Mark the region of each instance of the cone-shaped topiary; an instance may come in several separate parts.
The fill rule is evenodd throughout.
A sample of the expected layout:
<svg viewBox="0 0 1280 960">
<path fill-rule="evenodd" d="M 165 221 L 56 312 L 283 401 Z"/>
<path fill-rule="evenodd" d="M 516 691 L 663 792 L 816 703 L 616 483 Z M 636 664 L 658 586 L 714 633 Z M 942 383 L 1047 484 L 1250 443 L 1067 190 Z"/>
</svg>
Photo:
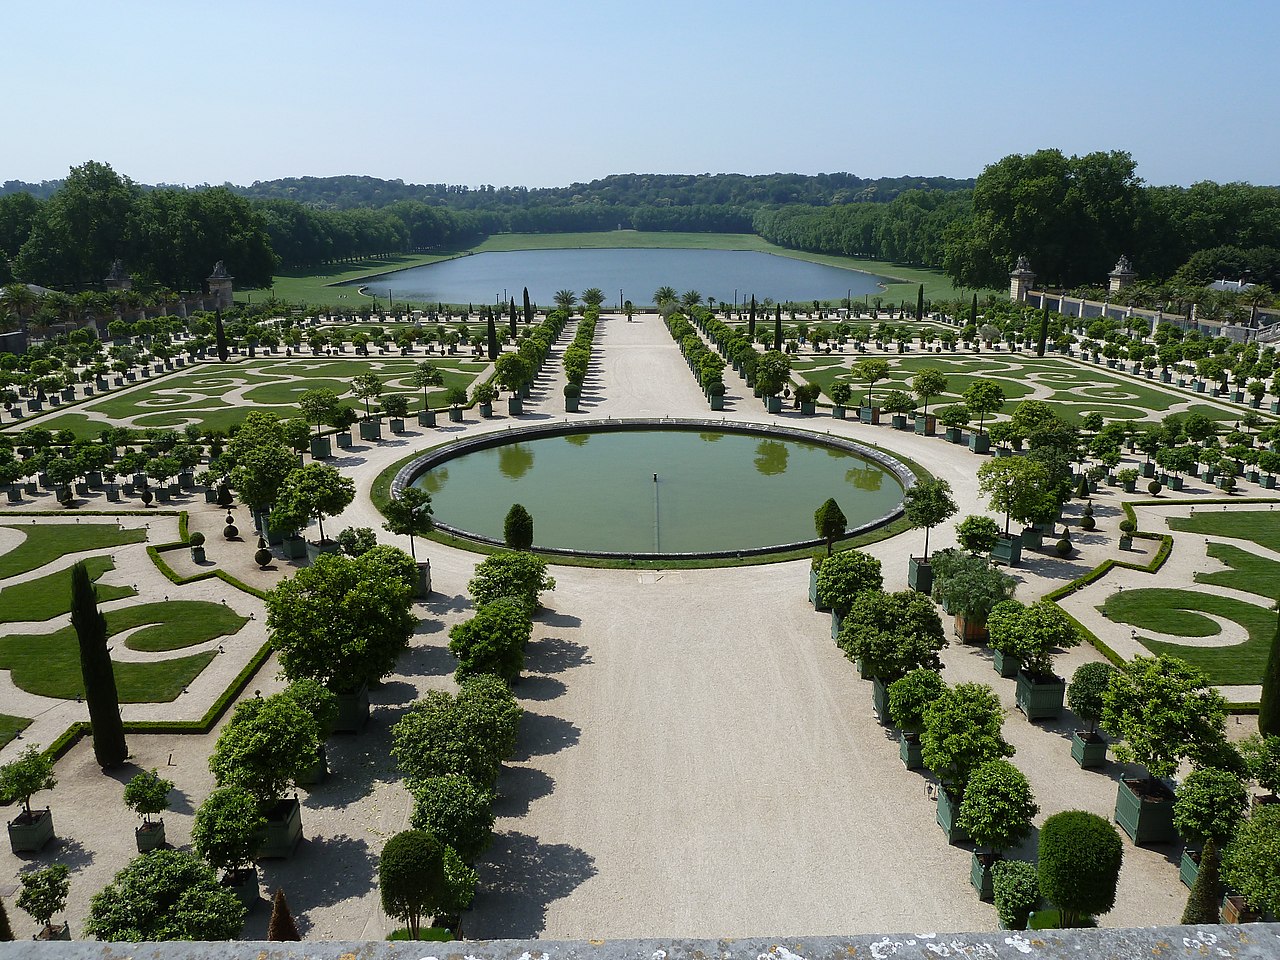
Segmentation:
<svg viewBox="0 0 1280 960">
<path fill-rule="evenodd" d="M 128 756 L 119 706 L 119 700 L 110 653 L 107 648 L 108 634 L 106 620 L 98 608 L 95 588 L 83 562 L 79 562 L 72 568 L 72 622 L 78 638 L 85 698 L 89 712 L 95 756 L 100 767 L 107 769 L 117 767 L 125 762 Z"/>
<path fill-rule="evenodd" d="M 292 941 L 298 941 L 302 939 L 287 902 L 283 889 L 277 888 L 273 900 L 272 912 L 269 923 L 267 940 L 275 942 Z"/>
</svg>

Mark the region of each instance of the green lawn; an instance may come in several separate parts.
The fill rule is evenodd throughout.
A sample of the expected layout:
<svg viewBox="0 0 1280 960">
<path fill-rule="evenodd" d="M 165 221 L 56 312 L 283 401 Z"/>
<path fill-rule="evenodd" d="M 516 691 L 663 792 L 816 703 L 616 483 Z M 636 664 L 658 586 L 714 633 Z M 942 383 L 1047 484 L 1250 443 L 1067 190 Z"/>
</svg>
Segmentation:
<svg viewBox="0 0 1280 960">
<path fill-rule="evenodd" d="M 1276 628 L 1276 613 L 1233 598 L 1192 591 L 1161 588 L 1144 588 L 1113 593 L 1100 608 L 1111 621 L 1175 636 L 1201 638 L 1217 636 L 1221 632 L 1218 624 L 1201 613 L 1208 613 L 1233 621 L 1247 630 L 1248 638 L 1244 643 L 1221 647 L 1200 647 L 1156 640 L 1139 635 L 1138 640 L 1152 652 L 1180 658 L 1202 669 L 1214 684 L 1256 684 L 1260 682 Z"/>
<path fill-rule="evenodd" d="M 31 723 L 30 719 L 3 714 L 0 714 L 0 749 L 11 741 Z"/>
<path fill-rule="evenodd" d="M 1271 601 L 1275 601 L 1280 590 L 1280 562 L 1258 556 L 1228 544 L 1211 542 L 1207 544 L 1207 555 L 1228 565 L 1230 569 L 1208 573 L 1195 573 L 1196 582 L 1226 587 L 1257 595 Z"/>
<path fill-rule="evenodd" d="M 1251 541 L 1269 550 L 1280 552 L 1280 514 L 1272 511 L 1225 511 L 1221 512 L 1202 512 L 1190 517 L 1170 517 L 1168 522 L 1172 530 Z"/>
<path fill-rule="evenodd" d="M 193 422 L 205 430 L 225 430 L 241 422 L 247 409 L 267 409 L 284 418 L 300 416 L 296 401 L 304 391 L 322 387 L 334 390 L 344 401 L 363 408 L 349 392 L 352 378 L 372 371 L 385 381 L 385 393 L 406 393 L 419 402 L 423 392 L 408 380 L 417 365 L 426 359 L 442 374 L 445 386 L 428 391 L 432 407 L 444 407 L 445 391 L 454 385 L 467 389 L 488 366 L 488 362 L 454 357 L 312 357 L 260 359 L 225 367 L 203 365 L 176 374 L 129 393 L 109 395 L 43 424 L 50 430 L 69 429 L 81 437 L 95 438 L 112 420 L 134 428 L 177 428 Z M 241 396 L 226 396 L 240 390 Z"/>
<path fill-rule="evenodd" d="M 0 623 L 21 622 L 41 622 L 71 612 L 71 569 L 67 568 L 40 578 L 9 586 L 0 591 Z M 99 603 L 136 595 L 132 587 L 98 584 L 96 590 Z M 112 557 L 99 555 L 87 558 L 84 562 L 91 579 L 96 581 L 105 572 L 114 569 Z"/>
<path fill-rule="evenodd" d="M 8 524 L 4 525 L 26 534 L 26 539 L 12 550 L 0 556 L 0 580 L 36 569 L 65 554 L 108 548 L 146 541 L 146 529 L 121 529 L 113 523 L 60 524 L 46 523 L 26 525 Z"/>
<path fill-rule="evenodd" d="M 162 651 L 185 647 L 237 632 L 247 621 L 224 606 L 204 601 L 166 601 L 121 609 L 106 613 L 109 635 L 143 626 L 126 641 L 131 650 Z M 0 637 L 0 669 L 9 669 L 16 685 L 32 694 L 63 699 L 74 699 L 83 695 L 78 642 L 74 628 L 69 626 L 48 635 L 15 635 Z M 114 670 L 121 703 L 164 702 L 174 700 L 217 654 L 210 652 L 169 660 L 115 662 Z"/>
</svg>

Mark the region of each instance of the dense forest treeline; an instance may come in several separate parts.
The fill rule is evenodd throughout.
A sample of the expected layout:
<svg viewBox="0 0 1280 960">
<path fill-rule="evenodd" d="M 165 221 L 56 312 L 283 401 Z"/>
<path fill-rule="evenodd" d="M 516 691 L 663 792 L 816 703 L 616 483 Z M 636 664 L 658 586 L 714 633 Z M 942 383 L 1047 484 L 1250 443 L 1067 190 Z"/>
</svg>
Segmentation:
<svg viewBox="0 0 1280 960">
<path fill-rule="evenodd" d="M 629 228 L 648 231 L 752 232 L 782 247 L 938 269 L 963 288 L 1002 288 L 1018 255 L 1026 254 L 1042 283 L 1068 288 L 1098 285 L 1123 253 L 1145 280 L 1200 284 L 1219 277 L 1248 280 L 1280 290 L 1280 188 L 1203 182 L 1186 188 L 1146 185 L 1129 154 L 1115 151 L 1068 157 L 1056 149 L 1004 158 L 988 166 L 975 182 L 934 177 L 864 179 L 845 173 L 816 175 L 619 175 L 559 188 L 426 186 L 359 176 L 273 180 L 246 187 L 146 187 L 92 161 L 74 169 L 65 180 L 29 185 L 9 181 L 0 190 L 0 283 L 15 279 L 71 290 L 97 285 L 114 258 L 121 258 L 140 285 L 180 290 L 198 287 L 215 260 L 223 259 L 241 287 L 268 286 L 275 270 L 407 252 L 458 250 L 490 234 L 582 232 Z"/>
</svg>

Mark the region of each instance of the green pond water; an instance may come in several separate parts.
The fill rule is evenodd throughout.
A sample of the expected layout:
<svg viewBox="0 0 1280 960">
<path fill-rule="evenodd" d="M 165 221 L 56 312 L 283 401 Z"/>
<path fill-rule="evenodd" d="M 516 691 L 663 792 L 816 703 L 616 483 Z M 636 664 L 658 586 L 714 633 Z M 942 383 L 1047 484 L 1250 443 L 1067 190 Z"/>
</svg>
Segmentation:
<svg viewBox="0 0 1280 960">
<path fill-rule="evenodd" d="M 902 499 L 902 488 L 894 474 L 859 456 L 817 444 L 737 433 L 702 433 L 678 430 L 636 430 L 543 437 L 463 454 L 420 475 L 413 483 L 432 493 L 434 519 L 458 529 L 501 540 L 504 516 L 513 503 L 523 503 L 535 520 L 535 546 L 598 552 L 672 553 L 744 550 L 814 539 L 814 510 L 829 497 L 835 497 L 852 528 L 892 513 Z"/>
</svg>

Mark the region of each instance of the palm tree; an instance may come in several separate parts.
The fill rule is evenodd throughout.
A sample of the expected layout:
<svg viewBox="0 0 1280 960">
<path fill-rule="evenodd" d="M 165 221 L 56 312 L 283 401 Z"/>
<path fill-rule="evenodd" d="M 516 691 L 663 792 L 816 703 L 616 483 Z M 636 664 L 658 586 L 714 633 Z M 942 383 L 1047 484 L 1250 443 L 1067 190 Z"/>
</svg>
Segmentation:
<svg viewBox="0 0 1280 960">
<path fill-rule="evenodd" d="M 702 302 L 702 295 L 696 290 L 691 289 L 682 294 L 680 298 L 681 304 L 688 310 Z"/>
<path fill-rule="evenodd" d="M 1250 327 L 1257 327 L 1257 313 L 1259 308 L 1270 305 L 1274 295 L 1265 284 L 1254 284 L 1243 293 L 1243 301 L 1250 306 Z"/>
<path fill-rule="evenodd" d="M 584 291 L 582 295 L 582 301 L 585 307 L 599 307 L 603 302 L 605 298 L 603 291 L 599 288 L 592 287 Z"/>
<path fill-rule="evenodd" d="M 9 308 L 17 313 L 20 319 L 24 319 L 31 315 L 41 298 L 24 283 L 14 282 L 4 287 L 0 297 Z"/>
<path fill-rule="evenodd" d="M 658 288 L 653 295 L 655 305 L 659 307 L 676 300 L 678 296 L 677 292 L 673 287 L 664 285 Z"/>
<path fill-rule="evenodd" d="M 557 308 L 571 312 L 577 301 L 577 297 L 574 291 L 565 289 L 556 292 L 553 298 Z"/>
</svg>

